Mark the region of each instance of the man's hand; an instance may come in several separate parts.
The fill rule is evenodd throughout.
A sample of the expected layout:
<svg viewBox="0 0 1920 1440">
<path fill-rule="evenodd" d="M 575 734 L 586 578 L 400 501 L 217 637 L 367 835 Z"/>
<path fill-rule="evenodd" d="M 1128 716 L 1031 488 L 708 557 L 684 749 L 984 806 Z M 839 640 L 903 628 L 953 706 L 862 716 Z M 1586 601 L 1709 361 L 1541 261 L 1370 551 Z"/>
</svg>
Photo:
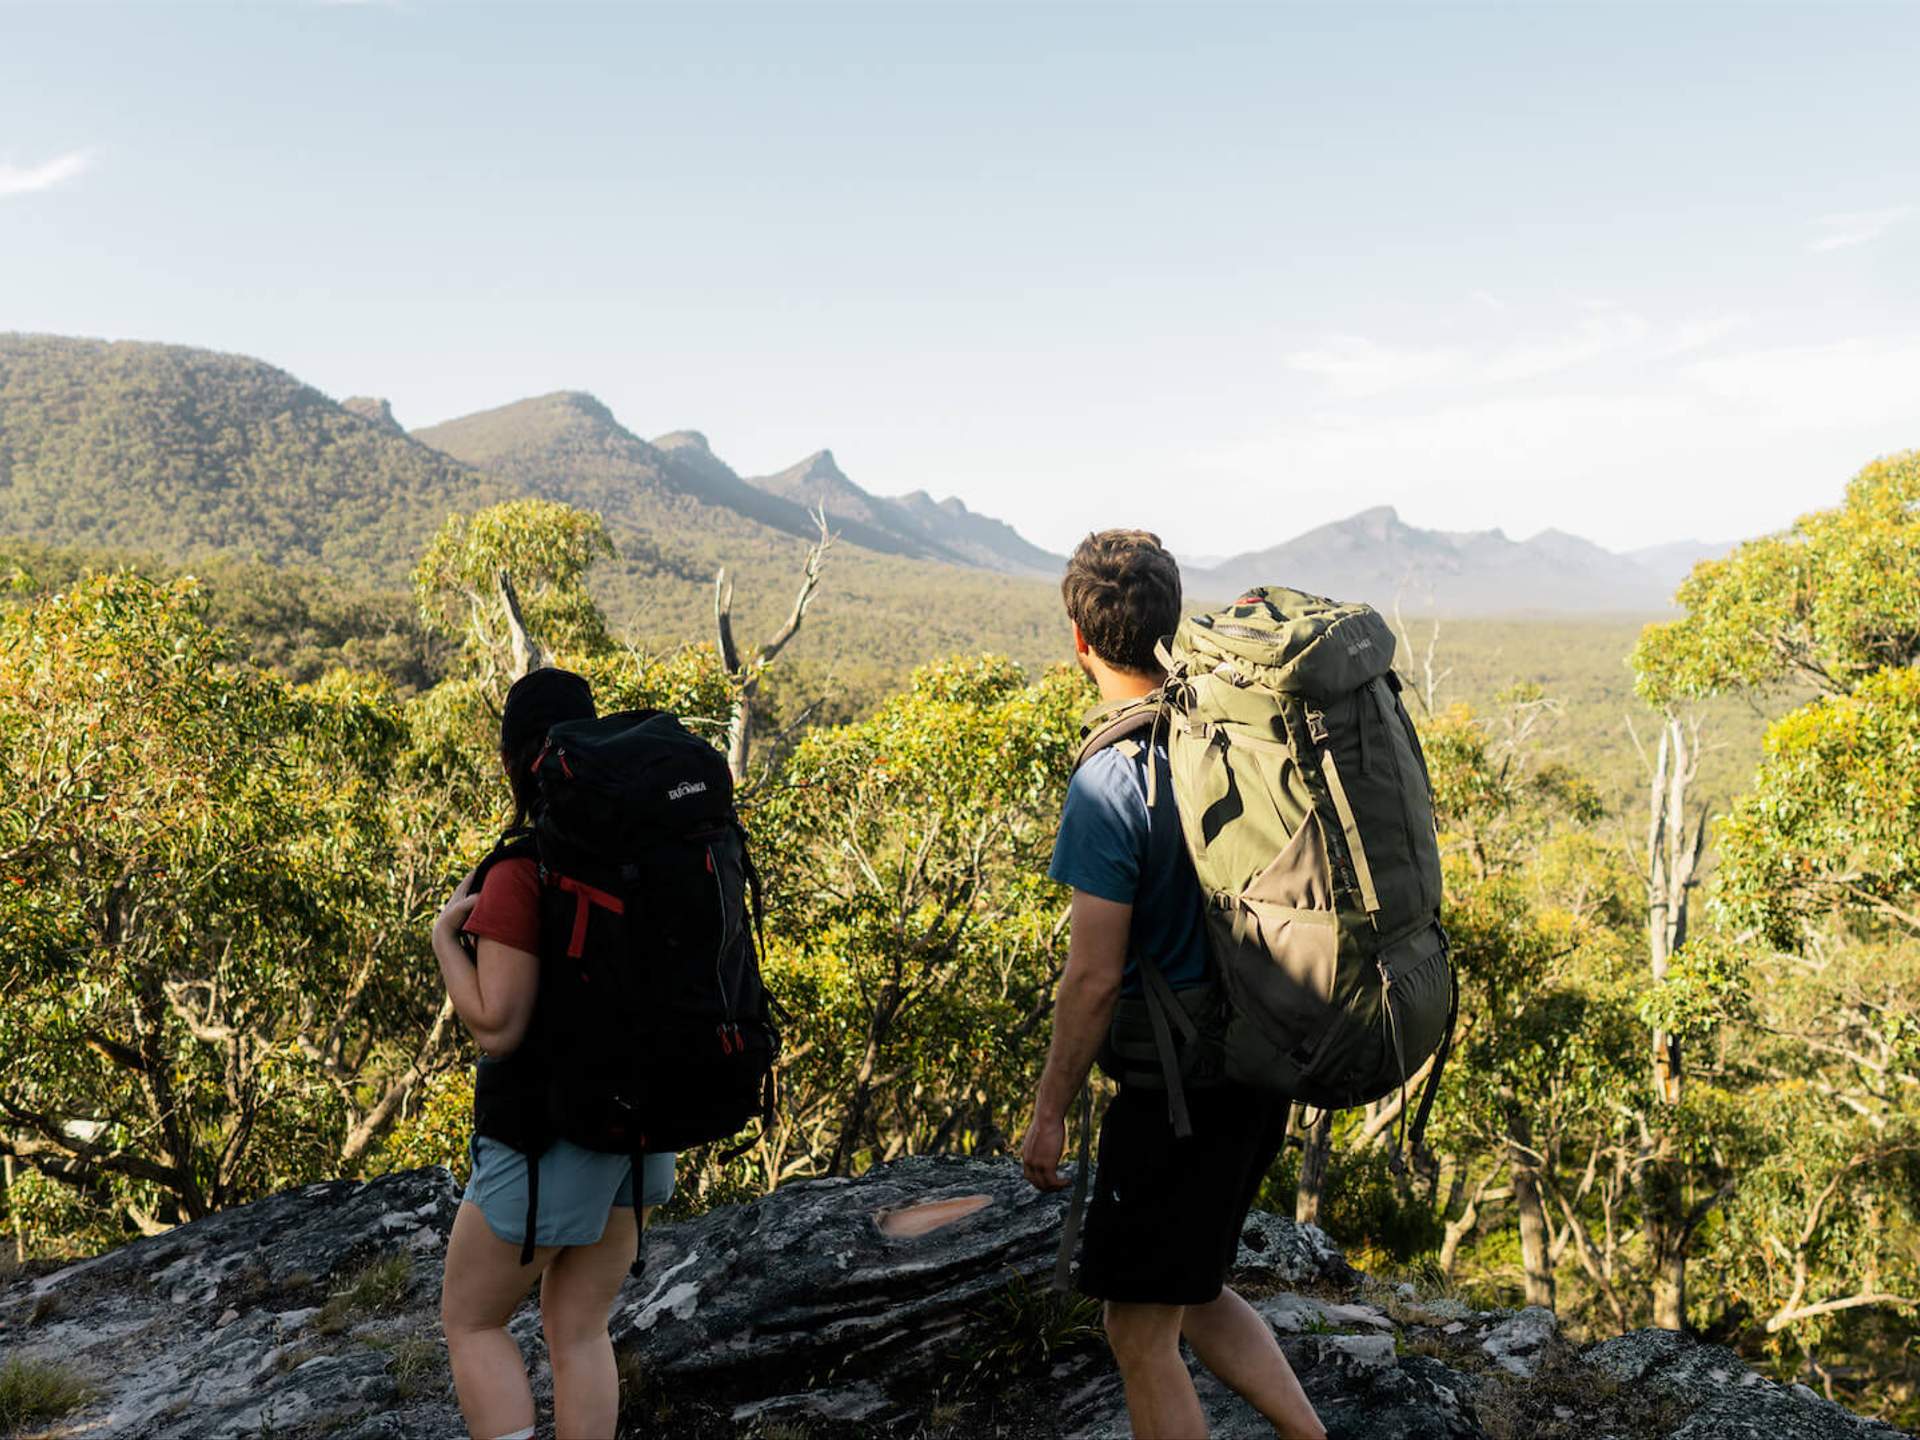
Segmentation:
<svg viewBox="0 0 1920 1440">
<path fill-rule="evenodd" d="M 1024 1173 L 1029 1182 L 1043 1192 L 1064 1189 L 1069 1182 L 1059 1169 L 1066 1147 L 1066 1130 L 1064 1117 L 1037 1114 L 1022 1144 L 1022 1161 Z"/>
</svg>

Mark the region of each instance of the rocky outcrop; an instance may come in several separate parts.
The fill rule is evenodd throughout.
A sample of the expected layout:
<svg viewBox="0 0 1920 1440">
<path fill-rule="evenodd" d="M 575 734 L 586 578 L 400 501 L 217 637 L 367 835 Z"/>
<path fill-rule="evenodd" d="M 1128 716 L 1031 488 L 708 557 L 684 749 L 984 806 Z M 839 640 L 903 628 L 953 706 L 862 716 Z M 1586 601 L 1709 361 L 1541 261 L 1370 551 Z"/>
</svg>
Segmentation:
<svg viewBox="0 0 1920 1440">
<path fill-rule="evenodd" d="M 398 435 L 406 433 L 395 418 L 388 400 L 382 397 L 352 396 L 340 402 L 343 408 L 390 433 Z"/>
<path fill-rule="evenodd" d="M 1064 1200 L 1031 1191 L 1010 1162 L 914 1159 L 857 1179 L 796 1183 L 763 1200 L 650 1231 L 647 1275 L 626 1285 L 612 1319 L 636 1435 L 897 1435 L 1124 1436 L 1124 1402 L 1091 1307 L 1058 1303 L 1046 1288 Z M 67 1424 L 90 1437 L 445 1437 L 461 1433 L 436 1320 L 440 1264 L 459 1193 L 443 1170 L 308 1186 L 55 1271 L 0 1283 L 0 1357 L 62 1369 L 87 1384 L 93 1398 Z M 1244 1232 L 1235 1279 L 1279 1337 L 1334 1436 L 1377 1440 L 1494 1436 L 1845 1439 L 1895 1435 L 1811 1394 L 1758 1377 L 1730 1352 L 1662 1332 L 1639 1332 L 1579 1351 L 1564 1341 L 1546 1310 L 1484 1312 L 1361 1277 L 1319 1230 L 1256 1214 Z M 1261 1437 L 1272 1431 L 1232 1393 L 1200 1371 L 1200 1390 L 1216 1436 Z M 512 1327 L 541 1377 L 537 1313 L 529 1303 Z"/>
</svg>

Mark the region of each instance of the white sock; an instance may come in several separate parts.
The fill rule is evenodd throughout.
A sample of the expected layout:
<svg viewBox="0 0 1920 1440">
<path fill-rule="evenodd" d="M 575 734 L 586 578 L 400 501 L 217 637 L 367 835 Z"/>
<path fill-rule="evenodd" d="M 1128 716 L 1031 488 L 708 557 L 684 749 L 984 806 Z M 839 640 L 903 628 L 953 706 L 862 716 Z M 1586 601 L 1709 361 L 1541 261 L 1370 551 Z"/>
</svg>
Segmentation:
<svg viewBox="0 0 1920 1440">
<path fill-rule="evenodd" d="M 496 1440 L 534 1440 L 536 1433 L 536 1426 L 530 1425 L 513 1432 L 496 1437 Z"/>
</svg>

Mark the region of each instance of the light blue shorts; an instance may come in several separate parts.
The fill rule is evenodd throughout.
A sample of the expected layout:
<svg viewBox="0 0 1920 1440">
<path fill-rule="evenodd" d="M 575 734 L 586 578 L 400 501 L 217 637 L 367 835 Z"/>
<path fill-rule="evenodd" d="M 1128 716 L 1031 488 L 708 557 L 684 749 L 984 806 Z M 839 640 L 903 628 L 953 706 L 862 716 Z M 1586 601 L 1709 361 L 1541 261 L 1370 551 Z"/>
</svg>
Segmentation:
<svg viewBox="0 0 1920 1440">
<path fill-rule="evenodd" d="M 632 1164 L 629 1157 L 590 1150 L 559 1139 L 540 1158 L 535 1243 L 540 1246 L 585 1246 L 601 1240 L 611 1208 L 633 1206 Z M 524 1243 L 527 1200 L 527 1161 L 523 1154 L 498 1141 L 475 1136 L 469 1149 L 473 1168 L 462 1199 L 478 1207 L 496 1238 L 514 1245 Z M 643 1198 L 648 1207 L 664 1203 L 673 1194 L 676 1156 L 669 1152 L 645 1156 Z"/>
</svg>

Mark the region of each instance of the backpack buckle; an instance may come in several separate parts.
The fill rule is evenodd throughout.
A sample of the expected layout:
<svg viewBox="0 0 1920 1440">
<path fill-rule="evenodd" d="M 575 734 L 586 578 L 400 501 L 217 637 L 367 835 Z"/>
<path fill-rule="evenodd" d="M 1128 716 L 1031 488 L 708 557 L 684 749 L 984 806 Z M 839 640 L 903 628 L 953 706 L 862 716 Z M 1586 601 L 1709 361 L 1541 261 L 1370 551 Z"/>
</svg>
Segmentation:
<svg viewBox="0 0 1920 1440">
<path fill-rule="evenodd" d="M 1305 717 L 1311 739 L 1317 744 L 1325 743 L 1330 738 L 1324 711 L 1310 708 L 1305 711 Z"/>
</svg>

